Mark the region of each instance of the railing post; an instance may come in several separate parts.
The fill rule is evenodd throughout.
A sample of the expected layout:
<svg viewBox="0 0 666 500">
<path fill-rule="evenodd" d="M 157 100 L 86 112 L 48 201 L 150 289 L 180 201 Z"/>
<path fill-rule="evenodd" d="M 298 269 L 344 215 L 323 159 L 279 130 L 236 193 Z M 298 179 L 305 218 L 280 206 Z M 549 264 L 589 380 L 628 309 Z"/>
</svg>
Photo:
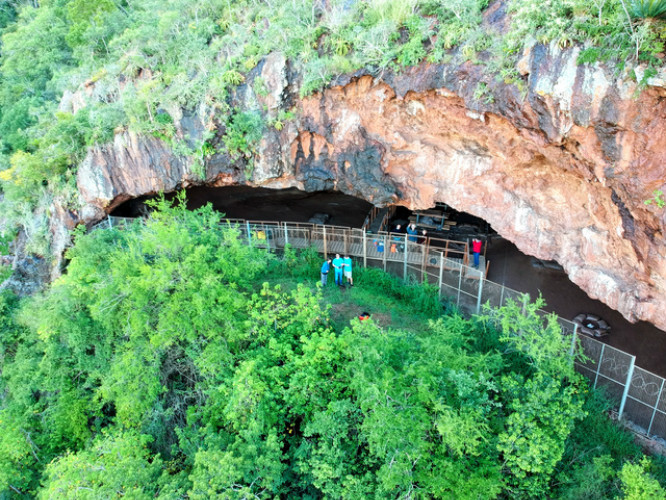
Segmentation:
<svg viewBox="0 0 666 500">
<path fill-rule="evenodd" d="M 659 405 L 659 401 L 660 401 L 664 386 L 665 379 L 662 379 L 662 381 L 659 393 L 658 392 L 657 398 L 650 421 L 650 423 L 647 430 L 647 435 L 650 436 L 651 429 L 655 415 L 656 415 L 657 408 Z"/>
<path fill-rule="evenodd" d="M 463 266 L 462 261 L 459 268 L 459 282 L 458 286 L 457 303 L 457 307 L 460 307 L 460 301 L 462 282 L 462 278 Z"/>
<path fill-rule="evenodd" d="M 570 349 L 570 354 L 573 358 L 575 352 L 575 348 L 576 338 L 577 334 L 578 324 L 574 324 L 574 328 L 572 336 L 572 341 Z M 501 307 L 501 302 L 500 305 Z"/>
<path fill-rule="evenodd" d="M 622 417 L 626 401 L 631 384 L 631 381 L 633 377 L 634 368 L 635 364 L 635 356 L 632 356 L 627 376 L 625 387 L 624 389 L 620 406 L 618 413 L 618 419 L 621 419 Z M 658 406 L 659 401 L 657 400 L 656 406 Z"/>
<path fill-rule="evenodd" d="M 383 269 L 385 273 L 386 271 L 386 264 L 387 254 L 389 251 L 388 243 L 386 233 L 384 236 L 384 244 L 383 259 Z"/>
<path fill-rule="evenodd" d="M 247 232 L 248 244 L 251 248 L 252 246 L 251 235 L 251 231 L 249 221 L 246 220 L 246 228 Z"/>
<path fill-rule="evenodd" d="M 327 226 L 323 225 L 323 241 L 324 259 L 326 260 L 328 259 L 327 254 L 327 240 L 326 227 Z"/>
<path fill-rule="evenodd" d="M 367 237 L 366 232 L 367 231 L 363 230 L 363 262 L 364 268 L 367 268 Z"/>
<path fill-rule="evenodd" d="M 421 281 L 423 283 L 424 279 L 426 275 L 426 261 L 429 256 L 429 237 L 426 237 L 424 243 L 421 247 L 422 255 Z"/>
<path fill-rule="evenodd" d="M 406 283 L 407 280 L 407 269 L 408 255 L 408 251 L 409 247 L 408 244 L 407 234 L 405 234 L 405 242 L 404 257 L 403 262 L 404 260 L 403 271 L 403 278 Z"/>
<path fill-rule="evenodd" d="M 111 218 L 111 216 L 107 216 L 107 221 L 110 229 L 112 229 L 113 228 Z"/>
<path fill-rule="evenodd" d="M 596 388 L 600 369 L 601 365 L 603 361 L 603 356 L 605 348 L 605 344 L 602 343 L 602 347 L 599 360 L 598 365 L 596 372 L 593 388 Z"/>
<path fill-rule="evenodd" d="M 501 293 L 500 298 L 499 307 L 502 307 L 503 305 L 503 298 L 504 292 L 506 287 L 503 284 L 501 288 Z M 575 326 L 577 326 L 576 324 Z"/>
<path fill-rule="evenodd" d="M 285 242 L 284 244 L 285 248 L 288 244 L 289 246 L 288 233 L 288 226 L 287 222 L 284 222 L 284 240 Z"/>
<path fill-rule="evenodd" d="M 441 251 L 440 254 L 440 262 L 439 271 L 438 290 L 439 290 L 438 294 L 438 298 L 441 300 L 442 293 L 443 277 L 443 269 L 444 255 Z"/>
<path fill-rule="evenodd" d="M 476 308 L 476 315 L 480 314 L 482 296 L 483 286 L 483 284 L 485 280 L 482 276 L 479 279 L 479 285 L 477 301 Z"/>
</svg>

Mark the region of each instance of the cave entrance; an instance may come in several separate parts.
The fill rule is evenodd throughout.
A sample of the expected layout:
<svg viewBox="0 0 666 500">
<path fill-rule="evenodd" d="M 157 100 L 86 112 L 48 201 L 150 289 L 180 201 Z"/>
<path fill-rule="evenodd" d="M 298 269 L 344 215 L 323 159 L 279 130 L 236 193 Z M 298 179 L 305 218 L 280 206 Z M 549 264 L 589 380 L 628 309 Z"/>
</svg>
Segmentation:
<svg viewBox="0 0 666 500">
<path fill-rule="evenodd" d="M 256 221 L 309 222 L 356 228 L 361 228 L 372 207 L 369 202 L 338 192 L 328 191 L 308 193 L 295 188 L 283 189 L 272 189 L 243 186 L 228 186 L 224 187 L 194 187 L 186 189 L 188 209 L 197 209 L 210 202 L 214 209 L 225 214 L 226 218 Z M 117 207 L 111 215 L 118 217 L 140 217 L 148 212 L 145 201 L 155 196 L 132 199 Z M 170 199 L 175 198 L 175 193 L 169 193 L 165 198 Z"/>
<path fill-rule="evenodd" d="M 472 242 L 475 238 L 482 242 L 482 248 L 479 260 L 478 271 L 473 273 L 475 277 L 487 276 L 490 262 L 486 255 L 487 243 L 491 237 L 497 235 L 486 221 L 467 213 L 457 211 L 444 203 L 436 203 L 434 207 L 424 210 L 413 210 L 400 206 L 391 206 L 383 209 L 384 213 L 376 216 L 369 228 L 371 232 L 386 231 L 398 237 L 406 233 L 411 234 L 409 226 L 416 232 L 414 241 L 425 243 L 434 249 L 442 249 L 446 258 L 461 260 L 463 264 L 473 266 L 475 261 L 471 258 Z"/>
<path fill-rule="evenodd" d="M 642 368 L 666 377 L 666 368 L 663 362 L 666 357 L 666 344 L 663 331 L 651 324 L 643 321 L 633 324 L 628 321 L 619 313 L 598 300 L 592 299 L 584 291 L 571 281 L 561 265 L 554 261 L 545 261 L 523 253 L 510 241 L 502 237 L 484 219 L 462 212 L 457 212 L 441 202 L 434 207 L 423 211 L 411 211 L 403 207 L 392 208 L 388 224 L 393 229 L 398 225 L 414 221 L 433 238 L 439 237 L 469 242 L 474 236 L 484 241 L 483 250 L 488 280 L 516 291 L 528 293 L 532 298 L 542 296 L 546 302 L 546 310 L 570 321 L 581 312 L 601 317 L 612 327 L 610 335 L 596 340 L 636 356 L 636 364 Z M 438 217 L 437 211 L 447 212 L 443 222 Z M 435 217 L 422 219 L 429 214 Z"/>
</svg>

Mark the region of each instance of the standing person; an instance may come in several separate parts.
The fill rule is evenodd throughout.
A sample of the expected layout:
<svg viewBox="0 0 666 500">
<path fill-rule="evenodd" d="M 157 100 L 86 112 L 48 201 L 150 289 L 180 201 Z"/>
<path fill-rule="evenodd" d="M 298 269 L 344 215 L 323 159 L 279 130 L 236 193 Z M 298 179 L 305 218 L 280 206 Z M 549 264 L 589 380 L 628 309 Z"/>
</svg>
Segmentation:
<svg viewBox="0 0 666 500">
<path fill-rule="evenodd" d="M 474 268 L 478 270 L 479 264 L 480 255 L 482 248 L 482 241 L 479 239 L 475 237 L 472 241 L 472 247 L 474 263 Z"/>
<path fill-rule="evenodd" d="M 343 284 L 343 261 L 339 254 L 336 254 L 335 260 L 333 258 L 332 264 L 334 268 L 335 274 L 334 273 L 335 280 L 335 284 L 342 286 Z"/>
<path fill-rule="evenodd" d="M 347 281 L 353 288 L 352 266 L 352 259 L 348 256 L 350 255 L 345 255 L 344 260 L 343 258 L 344 275 L 347 280 Z"/>
<path fill-rule="evenodd" d="M 331 259 L 330 258 L 326 260 L 325 260 L 321 268 L 321 282 L 323 288 L 327 285 L 327 276 L 330 270 Z"/>
<path fill-rule="evenodd" d="M 409 234 L 408 239 L 408 240 L 412 242 L 416 242 L 417 240 L 417 231 L 416 224 L 412 223 L 407 226 L 406 232 Z"/>
</svg>

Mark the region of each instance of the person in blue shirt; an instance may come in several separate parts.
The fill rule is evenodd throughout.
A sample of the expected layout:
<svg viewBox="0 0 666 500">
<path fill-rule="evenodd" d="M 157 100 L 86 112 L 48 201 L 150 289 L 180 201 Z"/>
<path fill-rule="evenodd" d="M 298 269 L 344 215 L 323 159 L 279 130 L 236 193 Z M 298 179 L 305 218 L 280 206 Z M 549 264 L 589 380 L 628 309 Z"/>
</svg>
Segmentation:
<svg viewBox="0 0 666 500">
<path fill-rule="evenodd" d="M 351 287 L 352 285 L 353 287 L 352 266 L 352 259 L 347 255 L 344 256 L 343 263 L 344 275 Z"/>
<path fill-rule="evenodd" d="M 406 232 L 409 234 L 408 239 L 408 240 L 412 242 L 416 242 L 417 240 L 417 236 L 416 238 L 417 233 L 417 229 L 415 224 L 412 223 L 407 226 Z"/>
<path fill-rule="evenodd" d="M 321 268 L 321 283 L 324 288 L 327 284 L 327 276 L 330 270 L 331 259 L 330 258 L 326 260 L 325 260 Z"/>
<path fill-rule="evenodd" d="M 332 264 L 335 272 L 334 277 L 335 275 L 335 283 L 340 286 L 344 285 L 343 284 L 343 261 L 339 254 L 336 254 L 335 260 L 333 258 Z"/>
</svg>

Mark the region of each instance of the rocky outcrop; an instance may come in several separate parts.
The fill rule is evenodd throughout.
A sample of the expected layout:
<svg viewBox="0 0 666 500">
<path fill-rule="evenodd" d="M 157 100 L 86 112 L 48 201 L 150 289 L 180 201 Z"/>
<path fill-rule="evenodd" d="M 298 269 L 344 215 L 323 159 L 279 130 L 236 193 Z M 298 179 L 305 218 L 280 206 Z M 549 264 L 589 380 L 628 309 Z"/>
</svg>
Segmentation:
<svg viewBox="0 0 666 500">
<path fill-rule="evenodd" d="M 427 208 L 440 201 L 483 218 L 526 253 L 562 264 L 572 280 L 591 295 L 623 313 L 630 320 L 645 319 L 666 330 L 666 318 L 658 312 L 666 309 L 666 245 L 663 240 L 665 209 L 643 203 L 666 184 L 666 90 L 655 85 L 639 92 L 636 83 L 601 66 L 577 66 L 577 50 L 535 45 L 524 53 L 520 66 L 526 88 L 500 83 L 480 65 L 424 65 L 400 74 L 384 74 L 380 79 L 361 72 L 343 77 L 324 92 L 304 99 L 297 98 L 298 74 L 280 54 L 269 57 L 248 79 L 260 75 L 267 88 L 264 97 L 255 95 L 250 82 L 239 89 L 236 98 L 240 104 L 259 102 L 273 120 L 277 109 L 292 107 L 296 117 L 279 130 L 268 126 L 254 158 L 253 169 L 232 163 L 229 157 L 216 155 L 207 161 L 205 177 L 197 181 L 188 165 L 157 139 L 120 134 L 111 146 L 93 148 L 79 173 L 79 188 L 84 204 L 82 216 L 90 222 L 125 199 L 200 181 L 213 185 L 244 183 L 278 188 L 297 187 L 308 191 L 336 189 L 380 205 L 398 203 L 414 208 Z M 650 83 L 659 85 L 659 75 Z"/>
</svg>

